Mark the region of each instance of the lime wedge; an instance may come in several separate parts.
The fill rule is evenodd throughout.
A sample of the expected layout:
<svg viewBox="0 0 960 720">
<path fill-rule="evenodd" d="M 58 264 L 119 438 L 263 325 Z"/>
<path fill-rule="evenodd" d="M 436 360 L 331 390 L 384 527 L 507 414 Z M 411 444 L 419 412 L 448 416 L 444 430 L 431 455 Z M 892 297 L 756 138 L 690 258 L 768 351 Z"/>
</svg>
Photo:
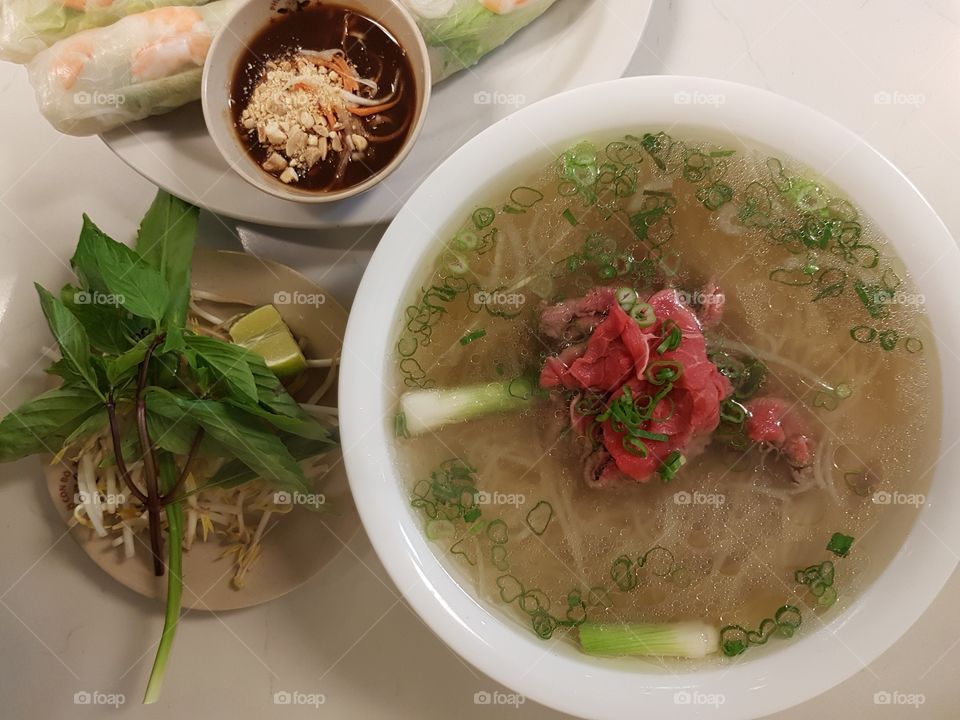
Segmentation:
<svg viewBox="0 0 960 720">
<path fill-rule="evenodd" d="M 239 319 L 231 328 L 229 332 L 234 343 L 260 355 L 271 370 L 280 378 L 296 375 L 306 369 L 307 362 L 294 337 L 276 309 L 273 305 L 266 305 L 256 309 Z"/>
</svg>

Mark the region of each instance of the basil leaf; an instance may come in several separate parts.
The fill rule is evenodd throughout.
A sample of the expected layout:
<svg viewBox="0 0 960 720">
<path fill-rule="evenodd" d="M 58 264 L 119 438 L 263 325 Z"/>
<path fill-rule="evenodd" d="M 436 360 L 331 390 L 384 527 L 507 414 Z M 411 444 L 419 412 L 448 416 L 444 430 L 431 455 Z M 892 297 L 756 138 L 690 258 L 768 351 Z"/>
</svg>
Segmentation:
<svg viewBox="0 0 960 720">
<path fill-rule="evenodd" d="M 35 284 L 40 300 L 41 307 L 51 330 L 60 348 L 61 354 L 70 370 L 82 378 L 84 382 L 98 394 L 100 394 L 96 374 L 92 366 L 89 340 L 86 331 L 80 322 L 62 302 L 37 283 Z"/>
<path fill-rule="evenodd" d="M 304 412 L 302 417 L 291 417 L 287 415 L 280 415 L 269 411 L 258 405 L 254 406 L 247 403 L 243 403 L 227 399 L 229 404 L 243 411 L 261 418 L 278 429 L 300 437 L 329 442 L 331 438 L 328 428 L 320 423 L 316 419 Z"/>
<path fill-rule="evenodd" d="M 111 387 L 117 387 L 121 380 L 127 379 L 133 369 L 140 365 L 154 339 L 152 334 L 142 339 L 131 349 L 115 357 L 104 358 L 106 377 Z"/>
<path fill-rule="evenodd" d="M 65 386 L 47 392 L 23 404 L 0 421 L 0 462 L 8 462 L 35 454 L 48 452 L 55 453 L 61 448 L 65 440 L 91 415 L 102 406 L 102 399 L 92 391 L 84 387 Z"/>
<path fill-rule="evenodd" d="M 243 463 L 239 461 L 233 461 L 226 464 L 211 477 L 200 489 L 212 487 L 220 487 L 225 488 L 236 487 L 250 481 L 257 479 L 258 474 L 252 471 Z M 336 446 L 336 440 L 325 442 L 297 437 L 286 439 L 285 445 L 288 451 L 295 460 L 299 462 L 328 452 Z"/>
<path fill-rule="evenodd" d="M 90 303 L 91 295 L 68 284 L 61 290 L 60 299 L 80 321 L 87 333 L 93 349 L 109 354 L 121 354 L 130 348 L 147 327 L 145 321 L 135 318 L 126 311 L 113 306 Z"/>
<path fill-rule="evenodd" d="M 164 343 L 161 351 L 165 353 L 172 352 L 183 352 L 186 348 L 183 331 L 180 326 L 174 325 L 168 325 L 166 329 L 166 334 Z"/>
<path fill-rule="evenodd" d="M 275 413 L 295 418 L 302 418 L 306 416 L 299 404 L 289 393 L 274 373 L 267 367 L 263 358 L 249 351 L 247 361 L 254 378 L 259 402 Z"/>
<path fill-rule="evenodd" d="M 169 303 L 170 293 L 166 282 L 159 272 L 124 244 L 114 241 L 97 228 L 88 217 L 84 216 L 84 225 L 77 248 L 71 263 L 79 277 L 92 290 L 114 296 L 115 301 L 133 314 L 159 323 L 165 314 Z"/>
<path fill-rule="evenodd" d="M 109 420 L 106 408 L 102 407 L 101 409 L 95 411 L 76 427 L 63 441 L 62 446 L 68 446 L 78 441 L 86 438 L 105 429 L 109 425 Z"/>
<path fill-rule="evenodd" d="M 148 388 L 146 398 L 148 410 L 170 419 L 178 420 L 185 414 L 197 422 L 217 441 L 227 448 L 243 463 L 260 477 L 273 481 L 281 488 L 306 491 L 307 487 L 303 471 L 277 436 L 251 424 L 244 414 L 228 405 L 215 401 L 181 397 L 161 388 Z"/>
<path fill-rule="evenodd" d="M 135 247 L 141 257 L 160 272 L 170 290 L 170 301 L 164 319 L 172 327 L 182 327 L 186 322 L 189 300 L 192 257 L 199 215 L 199 209 L 161 190 L 143 219 L 140 226 Z M 164 349 L 175 349 L 171 346 Z"/>
<path fill-rule="evenodd" d="M 189 335 L 184 338 L 188 352 L 188 360 L 190 352 L 195 353 L 196 357 L 214 371 L 215 375 L 226 384 L 232 393 L 253 403 L 258 402 L 258 393 L 256 384 L 248 362 L 248 356 L 253 354 L 244 348 L 215 338 L 198 335 Z"/>
</svg>

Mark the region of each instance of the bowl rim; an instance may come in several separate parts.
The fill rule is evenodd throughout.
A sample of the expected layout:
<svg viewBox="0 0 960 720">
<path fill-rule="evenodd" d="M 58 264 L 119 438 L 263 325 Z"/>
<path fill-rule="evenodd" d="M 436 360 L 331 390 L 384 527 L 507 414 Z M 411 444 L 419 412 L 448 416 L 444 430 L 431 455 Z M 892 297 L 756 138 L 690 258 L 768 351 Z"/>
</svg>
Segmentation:
<svg viewBox="0 0 960 720">
<path fill-rule="evenodd" d="M 394 22 L 402 22 L 415 40 L 413 47 L 402 45 L 412 69 L 414 80 L 418 85 L 422 82 L 419 94 L 420 99 L 414 109 L 414 121 L 404 143 L 391 161 L 379 171 L 360 183 L 330 192 L 299 191 L 272 180 L 249 156 L 240 146 L 235 130 L 226 110 L 228 104 L 215 102 L 213 98 L 225 89 L 228 100 L 230 95 L 229 85 L 225 88 L 213 80 L 214 68 L 221 66 L 230 69 L 227 76 L 229 82 L 239 58 L 235 49 L 231 51 L 233 42 L 237 41 L 244 47 L 248 39 L 264 28 L 264 24 L 252 33 L 237 33 L 237 26 L 245 20 L 244 13 L 276 15 L 274 5 L 251 0 L 247 0 L 227 21 L 216 34 L 209 49 L 202 73 L 201 88 L 201 104 L 205 125 L 218 151 L 232 171 L 254 187 L 277 198 L 307 204 L 325 204 L 357 196 L 376 186 L 399 167 L 415 145 L 424 126 L 432 97 L 432 71 L 428 49 L 414 17 L 400 0 L 377 0 L 392 5 L 394 14 L 387 21 L 368 7 L 369 0 L 349 0 L 361 7 L 360 11 L 396 35 Z M 323 0 L 309 0 L 316 4 L 323 4 Z"/>
<path fill-rule="evenodd" d="M 349 480 L 363 524 L 384 567 L 415 611 L 449 647 L 493 679 L 542 704 L 585 718 L 620 718 L 641 708 L 671 719 L 706 713 L 717 719 L 765 716 L 810 699 L 854 675 L 896 642 L 925 611 L 955 569 L 960 545 L 960 524 L 952 520 L 960 506 L 960 484 L 951 482 L 949 467 L 960 465 L 960 453 L 951 439 L 960 436 L 960 316 L 949 311 L 952 288 L 960 270 L 960 252 L 942 221 L 909 180 L 863 139 L 830 118 L 795 101 L 758 88 L 714 79 L 680 76 L 654 76 L 621 79 L 569 91 L 524 108 L 478 135 L 445 161 L 419 188 L 386 231 L 363 277 L 348 322 L 340 381 L 341 396 L 352 399 L 340 412 L 341 435 Z M 830 616 L 822 627 L 770 652 L 744 655 L 727 665 L 673 675 L 624 669 L 623 663 L 598 661 L 542 642 L 517 624 L 505 622 L 452 577 L 428 542 L 410 510 L 390 453 L 394 399 L 389 384 L 397 322 L 411 280 L 416 279 L 423 260 L 434 256 L 452 217 L 469 214 L 475 194 L 489 190 L 490 179 L 504 175 L 503 158 L 551 157 L 574 140 L 639 127 L 699 126 L 744 136 L 794 157 L 841 189 L 881 228 L 913 276 L 922 279 L 929 319 L 937 337 L 943 398 L 940 450 L 929 493 L 900 550 L 875 581 L 841 612 Z M 720 696 L 719 705 L 696 705 L 697 693 Z M 608 108 L 600 117 L 593 108 Z"/>
</svg>

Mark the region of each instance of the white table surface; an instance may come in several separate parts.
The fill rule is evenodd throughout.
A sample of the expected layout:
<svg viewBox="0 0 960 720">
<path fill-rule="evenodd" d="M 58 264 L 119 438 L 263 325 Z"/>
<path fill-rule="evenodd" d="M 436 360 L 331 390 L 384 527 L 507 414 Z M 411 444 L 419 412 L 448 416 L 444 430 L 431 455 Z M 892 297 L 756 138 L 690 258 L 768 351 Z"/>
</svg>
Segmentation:
<svg viewBox="0 0 960 720">
<path fill-rule="evenodd" d="M 162 622 L 162 609 L 118 586 L 91 564 L 63 530 L 41 485 L 37 464 L 25 462 L 0 469 L 0 716 L 4 718 L 266 718 L 560 718 L 558 714 L 529 702 L 516 709 L 474 704 L 474 693 L 502 689 L 458 659 L 408 610 L 361 532 L 327 569 L 299 591 L 264 607 L 218 615 L 188 614 L 180 625 L 161 703 L 145 708 L 139 703 Z M 812 105 L 863 135 L 911 178 L 956 235 L 960 228 L 960 204 L 950 168 L 960 165 L 960 0 L 658 0 L 630 74 L 700 74 L 758 85 Z M 0 76 L 0 262 L 13 245 L 31 247 L 36 257 L 35 279 L 52 286 L 63 280 L 83 211 L 118 237 L 129 237 L 155 190 L 93 139 L 61 138 L 36 113 L 22 69 L 2 64 Z M 779 720 L 851 717 L 954 719 L 960 717 L 960 575 L 956 575 L 928 612 L 896 647 L 836 689 L 775 718 Z M 244 248 L 300 268 L 346 303 L 383 228 L 320 233 L 242 229 L 238 235 L 231 224 L 207 215 L 203 220 L 204 243 Z M 127 701 L 117 709 L 74 704 L 74 692 L 122 693 Z M 326 702 L 318 708 L 274 705 L 274 691 L 322 694 Z M 875 704 L 877 692 L 922 694 L 921 707 Z M 0 349 L 0 368 L 10 369 L 23 360 L 14 338 L 6 337 Z M 0 398 L 16 396 L 17 388 L 2 387 Z"/>
</svg>

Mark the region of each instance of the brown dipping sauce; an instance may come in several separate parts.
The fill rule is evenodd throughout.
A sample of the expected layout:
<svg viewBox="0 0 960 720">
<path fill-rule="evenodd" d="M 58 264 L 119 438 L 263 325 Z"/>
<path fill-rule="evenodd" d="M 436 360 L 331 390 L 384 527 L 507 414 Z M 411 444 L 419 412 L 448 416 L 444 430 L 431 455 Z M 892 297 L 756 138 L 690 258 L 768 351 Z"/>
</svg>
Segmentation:
<svg viewBox="0 0 960 720">
<path fill-rule="evenodd" d="M 361 77 L 377 83 L 377 91 L 360 84 L 355 94 L 367 99 L 391 98 L 382 111 L 358 116 L 350 113 L 348 119 L 357 124 L 368 143 L 360 154 L 347 148 L 338 153 L 331 148 L 324 159 L 317 161 L 306 170 L 301 162 L 297 180 L 290 183 L 291 188 L 315 191 L 334 191 L 360 184 L 386 167 L 397 155 L 406 141 L 414 119 L 416 93 L 411 65 L 406 52 L 386 29 L 377 22 L 353 10 L 333 4 L 314 3 L 278 16 L 252 40 L 238 64 L 232 81 L 230 105 L 235 127 L 250 155 L 261 167 L 277 149 L 259 141 L 257 129 L 245 128 L 242 116 L 259 84 L 265 80 L 267 63 L 297 56 L 302 51 L 342 50 L 346 59 Z M 362 113 L 368 107 L 349 103 Z M 278 178 L 280 173 L 263 169 Z M 319 109 L 315 114 L 319 117 L 325 115 Z"/>
</svg>

